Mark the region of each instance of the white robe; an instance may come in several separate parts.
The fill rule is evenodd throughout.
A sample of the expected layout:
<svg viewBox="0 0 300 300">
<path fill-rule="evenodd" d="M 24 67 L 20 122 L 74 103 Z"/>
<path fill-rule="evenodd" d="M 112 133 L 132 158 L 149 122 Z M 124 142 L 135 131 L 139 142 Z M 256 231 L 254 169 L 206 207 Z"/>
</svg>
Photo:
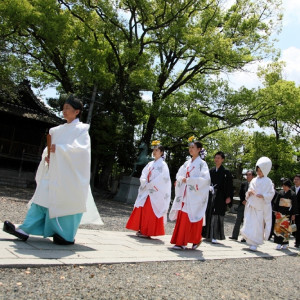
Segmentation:
<svg viewBox="0 0 300 300">
<path fill-rule="evenodd" d="M 175 197 L 169 216 L 170 220 L 177 220 L 178 211 L 182 210 L 182 211 L 187 213 L 191 222 L 198 222 L 204 217 L 207 205 L 210 185 L 211 182 L 209 170 L 206 162 L 199 157 L 197 157 L 193 162 L 191 158 L 181 166 L 176 176 L 177 183 L 175 189 Z M 182 182 L 183 178 L 186 178 L 186 183 Z M 186 203 L 185 204 L 182 209 L 182 202 Z M 187 177 L 187 172 L 189 172 L 189 177 Z"/>
<path fill-rule="evenodd" d="M 47 148 L 43 152 L 42 159 L 39 165 L 36 176 L 37 188 L 31 200 L 34 203 L 49 209 L 49 214 L 50 218 L 54 218 L 86 212 L 88 207 L 90 212 L 83 215 L 83 223 L 102 224 L 102 222 L 94 202 L 90 189 L 90 139 L 88 131 L 89 125 L 81 123 L 77 118 L 73 122 L 64 124 L 50 129 L 51 143 L 56 145 L 55 153 L 50 153 L 50 163 L 49 165 L 44 161 L 47 154 Z"/>
<path fill-rule="evenodd" d="M 263 239 L 267 240 L 269 237 L 272 225 L 272 213 L 271 202 L 273 198 L 275 193 L 272 181 L 267 177 L 257 177 L 251 180 L 247 194 L 246 195 L 247 203 L 246 203 L 244 215 L 244 223 L 242 228 L 241 233 L 246 240 L 248 244 L 257 246 L 263 244 Z M 260 193 L 265 198 L 259 198 L 255 196 Z M 249 191 L 254 191 L 255 195 L 249 196 Z"/>
<path fill-rule="evenodd" d="M 140 185 L 137 198 L 135 202 L 134 207 L 143 207 L 145 203 L 148 196 L 150 197 L 152 208 L 157 218 L 164 216 L 164 223 L 167 219 L 166 216 L 169 208 L 171 196 L 171 183 L 168 166 L 161 157 L 158 160 L 149 162 L 144 168 L 141 175 L 140 180 Z"/>
</svg>

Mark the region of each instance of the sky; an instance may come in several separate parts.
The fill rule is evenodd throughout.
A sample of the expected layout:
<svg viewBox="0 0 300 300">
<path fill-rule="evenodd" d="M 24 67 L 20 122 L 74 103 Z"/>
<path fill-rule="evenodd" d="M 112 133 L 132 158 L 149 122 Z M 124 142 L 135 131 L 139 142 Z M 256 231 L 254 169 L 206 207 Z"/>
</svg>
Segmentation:
<svg viewBox="0 0 300 300">
<path fill-rule="evenodd" d="M 300 0 L 282 0 L 283 4 L 284 14 L 281 34 L 274 36 L 279 41 L 275 43 L 275 47 L 281 50 L 281 55 L 280 60 L 286 61 L 286 66 L 283 71 L 283 79 L 291 81 L 295 81 L 296 85 L 300 86 Z M 246 72 L 235 72 L 227 78 L 229 80 L 231 87 L 237 89 L 242 86 L 249 88 L 256 88 L 261 85 L 261 81 L 257 78 L 256 74 L 258 65 L 268 64 L 266 60 L 265 62 L 255 63 L 245 67 Z M 51 97 L 58 97 L 54 88 L 49 88 L 43 91 L 40 91 L 40 97 L 44 100 Z"/>
<path fill-rule="evenodd" d="M 275 43 L 275 47 L 281 50 L 281 56 L 279 59 L 286 62 L 286 66 L 283 71 L 283 80 L 295 81 L 296 85 L 300 86 L 300 0 L 283 0 L 283 15 L 282 30 L 280 34 L 273 36 L 279 41 Z M 232 87 L 237 89 L 243 85 L 248 88 L 255 88 L 261 85 L 261 81 L 257 78 L 256 74 L 258 65 L 268 64 L 266 60 L 265 62 L 251 64 L 245 68 L 249 72 L 237 72 L 230 76 L 228 78 Z"/>
</svg>

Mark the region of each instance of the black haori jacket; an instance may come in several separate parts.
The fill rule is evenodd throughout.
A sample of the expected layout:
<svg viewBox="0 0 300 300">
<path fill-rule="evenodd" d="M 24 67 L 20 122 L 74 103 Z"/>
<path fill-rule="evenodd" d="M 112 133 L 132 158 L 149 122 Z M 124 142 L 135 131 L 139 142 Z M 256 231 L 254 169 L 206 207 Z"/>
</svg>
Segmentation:
<svg viewBox="0 0 300 300">
<path fill-rule="evenodd" d="M 214 200 L 213 203 L 212 213 L 215 214 L 224 216 L 226 211 L 226 198 L 230 197 L 232 202 L 233 198 L 233 179 L 231 174 L 229 170 L 225 169 L 223 165 L 221 165 L 221 167 L 216 172 L 216 167 L 210 168 L 211 184 L 216 187 L 213 188 L 218 191 L 216 191 L 216 195 Z"/>
</svg>

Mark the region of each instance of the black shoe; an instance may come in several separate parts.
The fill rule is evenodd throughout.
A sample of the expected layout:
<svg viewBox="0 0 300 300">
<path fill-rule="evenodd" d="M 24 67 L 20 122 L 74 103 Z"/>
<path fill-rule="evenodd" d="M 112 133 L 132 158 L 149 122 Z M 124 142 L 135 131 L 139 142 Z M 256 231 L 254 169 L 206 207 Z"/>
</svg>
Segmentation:
<svg viewBox="0 0 300 300">
<path fill-rule="evenodd" d="M 73 245 L 75 241 L 71 242 L 64 239 L 60 236 L 58 234 L 54 234 L 53 237 L 53 243 L 59 245 Z"/>
<path fill-rule="evenodd" d="M 233 237 L 229 237 L 229 239 L 233 240 L 237 240 L 237 238 Z"/>
<path fill-rule="evenodd" d="M 8 221 L 4 221 L 3 230 L 5 232 L 15 236 L 23 241 L 26 241 L 28 239 L 29 235 L 26 235 L 17 231 L 16 232 L 15 225 Z"/>
<path fill-rule="evenodd" d="M 240 241 L 242 242 L 246 242 L 246 240 L 244 238 Z"/>
</svg>

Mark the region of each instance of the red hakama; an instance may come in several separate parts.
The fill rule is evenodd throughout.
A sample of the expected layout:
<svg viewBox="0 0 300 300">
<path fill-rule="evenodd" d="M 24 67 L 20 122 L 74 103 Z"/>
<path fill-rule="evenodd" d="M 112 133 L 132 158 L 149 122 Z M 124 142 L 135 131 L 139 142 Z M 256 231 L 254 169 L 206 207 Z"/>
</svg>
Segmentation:
<svg viewBox="0 0 300 300">
<path fill-rule="evenodd" d="M 143 207 L 135 207 L 126 225 L 126 228 L 131 230 L 140 231 L 141 234 L 147 236 L 154 236 L 165 235 L 164 222 L 164 217 L 157 218 L 152 208 L 150 197 L 148 196 L 145 203 Z"/>
<path fill-rule="evenodd" d="M 187 213 L 182 211 L 178 211 L 178 214 L 175 227 L 173 233 L 170 244 L 174 244 L 180 246 L 185 246 L 189 243 L 195 244 L 199 244 L 201 242 L 202 238 L 202 233 L 203 217 L 200 221 L 192 223 L 190 221 Z"/>
</svg>

